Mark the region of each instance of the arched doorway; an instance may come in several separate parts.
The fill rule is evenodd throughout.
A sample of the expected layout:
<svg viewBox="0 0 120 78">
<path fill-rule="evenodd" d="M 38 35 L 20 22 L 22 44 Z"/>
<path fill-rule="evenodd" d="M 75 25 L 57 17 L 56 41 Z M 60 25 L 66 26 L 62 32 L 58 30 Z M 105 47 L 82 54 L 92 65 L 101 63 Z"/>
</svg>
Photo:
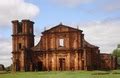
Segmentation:
<svg viewBox="0 0 120 78">
<path fill-rule="evenodd" d="M 84 60 L 82 60 L 82 70 L 84 70 Z"/>
<path fill-rule="evenodd" d="M 37 69 L 38 71 L 42 71 L 43 65 L 43 63 L 41 61 L 37 63 Z"/>
<path fill-rule="evenodd" d="M 16 69 L 15 67 L 16 71 L 20 71 L 20 62 L 18 58 L 16 61 Z"/>
<path fill-rule="evenodd" d="M 59 70 L 64 71 L 65 69 L 65 58 L 59 58 Z"/>
</svg>

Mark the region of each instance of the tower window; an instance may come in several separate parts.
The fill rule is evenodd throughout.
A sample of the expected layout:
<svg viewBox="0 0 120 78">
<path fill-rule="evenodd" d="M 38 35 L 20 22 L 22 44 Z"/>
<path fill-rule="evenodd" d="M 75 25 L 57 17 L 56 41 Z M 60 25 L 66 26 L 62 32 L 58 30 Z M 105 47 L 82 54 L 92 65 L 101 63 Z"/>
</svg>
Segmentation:
<svg viewBox="0 0 120 78">
<path fill-rule="evenodd" d="M 59 47 L 63 47 L 64 45 L 64 39 L 59 39 Z"/>
<path fill-rule="evenodd" d="M 20 23 L 19 22 L 18 27 L 17 29 L 18 33 L 22 33 L 22 23 Z"/>
<path fill-rule="evenodd" d="M 21 43 L 19 43 L 18 46 L 19 49 L 23 48 L 22 47 Z"/>
<path fill-rule="evenodd" d="M 29 31 L 31 34 L 33 33 L 32 28 L 30 28 Z"/>
</svg>

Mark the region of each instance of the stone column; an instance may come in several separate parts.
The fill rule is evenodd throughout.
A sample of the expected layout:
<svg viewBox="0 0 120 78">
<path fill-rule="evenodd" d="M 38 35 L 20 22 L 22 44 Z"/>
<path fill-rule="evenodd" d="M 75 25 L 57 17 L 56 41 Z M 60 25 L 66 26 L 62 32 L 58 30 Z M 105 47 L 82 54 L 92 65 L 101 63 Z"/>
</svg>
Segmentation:
<svg viewBox="0 0 120 78">
<path fill-rule="evenodd" d="M 67 60 L 66 58 L 67 62 L 67 70 L 70 70 L 70 53 L 68 51 Z"/>
<path fill-rule="evenodd" d="M 87 70 L 87 51 L 88 50 L 84 49 L 84 70 Z"/>
<path fill-rule="evenodd" d="M 48 53 L 46 53 L 46 70 L 50 69 L 48 67 Z"/>
<path fill-rule="evenodd" d="M 78 53 L 79 52 L 75 51 L 75 70 L 78 70 Z"/>
<path fill-rule="evenodd" d="M 34 71 L 32 70 L 33 68 L 31 67 L 33 67 L 32 63 L 30 63 L 30 71 Z"/>
<path fill-rule="evenodd" d="M 58 71 L 59 69 L 59 57 L 57 55 L 56 61 L 57 59 L 56 64 L 57 62 L 56 67 Z"/>
<path fill-rule="evenodd" d="M 42 59 L 43 64 L 42 69 L 45 70 L 46 69 L 45 65 L 46 67 L 46 63 L 45 54 L 43 54 L 43 61 Z"/>
<path fill-rule="evenodd" d="M 20 62 L 20 71 L 25 71 L 25 64 L 23 63 L 27 62 L 25 60 L 24 50 L 21 50 L 21 55 L 20 53 L 21 57 L 20 55 L 21 59 L 19 60 Z M 26 64 L 26 66 L 27 66 L 27 65 Z"/>
<path fill-rule="evenodd" d="M 77 54 L 79 55 L 78 58 L 79 59 L 78 62 L 79 62 L 78 65 L 78 69 L 81 70 L 82 70 L 82 58 L 81 53 Z"/>
<path fill-rule="evenodd" d="M 53 53 L 52 60 L 52 71 L 55 71 L 56 69 L 56 57 L 55 53 Z"/>
</svg>

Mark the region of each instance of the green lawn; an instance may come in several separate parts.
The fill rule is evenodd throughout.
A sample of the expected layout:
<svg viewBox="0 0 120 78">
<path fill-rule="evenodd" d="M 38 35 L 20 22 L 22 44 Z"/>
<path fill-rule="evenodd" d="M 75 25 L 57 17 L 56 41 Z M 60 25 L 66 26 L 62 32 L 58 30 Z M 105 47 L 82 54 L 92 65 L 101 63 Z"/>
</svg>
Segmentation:
<svg viewBox="0 0 120 78">
<path fill-rule="evenodd" d="M 120 70 L 115 70 L 113 71 L 58 71 L 44 72 L 22 72 L 12 73 L 0 72 L 0 78 L 120 78 Z"/>
</svg>

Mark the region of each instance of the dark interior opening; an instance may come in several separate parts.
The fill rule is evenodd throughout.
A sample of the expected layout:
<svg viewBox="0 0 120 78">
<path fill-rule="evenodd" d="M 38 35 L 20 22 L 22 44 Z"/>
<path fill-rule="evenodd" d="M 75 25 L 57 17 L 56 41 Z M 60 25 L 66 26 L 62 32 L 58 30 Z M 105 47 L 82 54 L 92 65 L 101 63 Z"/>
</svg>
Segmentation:
<svg viewBox="0 0 120 78">
<path fill-rule="evenodd" d="M 20 49 L 22 48 L 22 44 L 20 42 L 18 45 L 19 50 Z"/>
<path fill-rule="evenodd" d="M 82 70 L 84 70 L 84 60 L 82 60 Z"/>
<path fill-rule="evenodd" d="M 65 70 L 65 58 L 59 58 L 59 70 L 61 70 L 61 71 Z"/>
<path fill-rule="evenodd" d="M 42 62 L 38 62 L 37 66 L 37 70 L 39 71 L 43 71 L 42 70 L 43 63 Z"/>
<path fill-rule="evenodd" d="M 22 23 L 19 23 L 17 28 L 17 32 L 20 33 L 22 33 Z"/>
</svg>

